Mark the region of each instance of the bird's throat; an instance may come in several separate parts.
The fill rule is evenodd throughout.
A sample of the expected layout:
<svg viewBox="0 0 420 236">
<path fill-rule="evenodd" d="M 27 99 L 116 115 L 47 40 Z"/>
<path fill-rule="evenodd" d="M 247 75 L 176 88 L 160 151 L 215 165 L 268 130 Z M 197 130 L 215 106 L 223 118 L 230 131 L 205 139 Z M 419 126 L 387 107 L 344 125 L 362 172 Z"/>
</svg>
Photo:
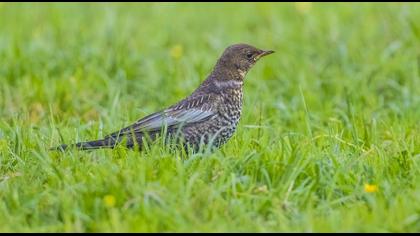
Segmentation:
<svg viewBox="0 0 420 236">
<path fill-rule="evenodd" d="M 244 71 L 240 69 L 236 70 L 238 71 L 238 73 L 242 79 L 244 79 L 247 73 L 247 71 Z"/>
</svg>

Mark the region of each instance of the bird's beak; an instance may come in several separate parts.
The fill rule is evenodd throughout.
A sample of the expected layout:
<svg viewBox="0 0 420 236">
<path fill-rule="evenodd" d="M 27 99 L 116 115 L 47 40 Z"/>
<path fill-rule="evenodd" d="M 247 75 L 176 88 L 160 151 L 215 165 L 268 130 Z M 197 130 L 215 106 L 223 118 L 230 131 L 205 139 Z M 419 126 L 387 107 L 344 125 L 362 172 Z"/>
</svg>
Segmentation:
<svg viewBox="0 0 420 236">
<path fill-rule="evenodd" d="M 259 56 L 261 57 L 274 53 L 274 51 L 272 50 L 262 50 L 262 51 Z"/>
<path fill-rule="evenodd" d="M 256 61 L 262 57 L 273 53 L 275 52 L 271 50 L 261 50 L 260 54 L 258 54 L 258 55 L 254 60 Z"/>
</svg>

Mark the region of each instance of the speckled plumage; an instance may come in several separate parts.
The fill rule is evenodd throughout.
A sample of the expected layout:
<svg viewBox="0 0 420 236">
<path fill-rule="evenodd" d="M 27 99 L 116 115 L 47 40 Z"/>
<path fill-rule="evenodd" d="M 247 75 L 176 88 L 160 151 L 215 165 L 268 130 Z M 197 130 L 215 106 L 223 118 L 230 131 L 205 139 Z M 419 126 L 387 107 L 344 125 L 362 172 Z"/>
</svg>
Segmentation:
<svg viewBox="0 0 420 236">
<path fill-rule="evenodd" d="M 272 53 L 274 51 L 265 51 L 246 44 L 236 44 L 227 48 L 217 62 L 212 72 L 202 84 L 189 96 L 164 110 L 154 113 L 139 120 L 133 124 L 118 131 L 103 137 L 105 139 L 78 143 L 71 146 L 82 149 L 112 148 L 123 140 L 126 146 L 130 148 L 137 146 L 141 148 L 147 139 L 155 140 L 158 135 L 164 134 L 167 140 L 175 140 L 182 143 L 185 147 L 190 145 L 194 150 L 198 150 L 201 144 L 210 145 L 213 147 L 219 147 L 228 141 L 235 131 L 241 116 L 243 97 L 243 85 L 245 76 L 248 71 L 261 57 Z M 57 148 L 63 150 L 70 146 L 62 145 Z M 164 128 L 166 132 L 162 132 Z"/>
</svg>

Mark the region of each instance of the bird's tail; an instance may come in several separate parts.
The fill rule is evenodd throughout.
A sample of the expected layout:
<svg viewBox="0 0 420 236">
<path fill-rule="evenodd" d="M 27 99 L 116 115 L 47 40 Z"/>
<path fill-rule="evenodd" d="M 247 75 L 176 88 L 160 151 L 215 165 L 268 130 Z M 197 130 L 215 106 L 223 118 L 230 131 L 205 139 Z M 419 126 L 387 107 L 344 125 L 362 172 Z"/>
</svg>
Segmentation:
<svg viewBox="0 0 420 236">
<path fill-rule="evenodd" d="M 109 138 L 108 139 L 94 140 L 93 141 L 81 142 L 73 144 L 67 145 L 68 144 L 63 144 L 57 147 L 51 148 L 50 150 L 64 151 L 65 150 L 71 148 L 75 148 L 81 150 L 90 150 L 104 148 L 114 148 L 116 144 L 117 143 L 115 139 Z"/>
</svg>

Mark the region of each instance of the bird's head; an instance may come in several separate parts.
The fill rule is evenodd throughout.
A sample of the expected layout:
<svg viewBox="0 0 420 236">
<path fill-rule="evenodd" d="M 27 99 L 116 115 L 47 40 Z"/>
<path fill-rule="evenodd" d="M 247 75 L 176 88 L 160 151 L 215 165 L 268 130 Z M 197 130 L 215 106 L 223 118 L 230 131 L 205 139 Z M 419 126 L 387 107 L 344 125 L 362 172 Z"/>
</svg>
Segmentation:
<svg viewBox="0 0 420 236">
<path fill-rule="evenodd" d="M 264 50 L 258 49 L 250 45 L 246 44 L 235 44 L 227 47 L 220 58 L 218 62 L 218 66 L 233 72 L 236 78 L 234 79 L 239 79 L 243 80 L 246 74 L 259 59 L 264 56 L 265 56 L 275 52 L 271 50 Z"/>
</svg>

